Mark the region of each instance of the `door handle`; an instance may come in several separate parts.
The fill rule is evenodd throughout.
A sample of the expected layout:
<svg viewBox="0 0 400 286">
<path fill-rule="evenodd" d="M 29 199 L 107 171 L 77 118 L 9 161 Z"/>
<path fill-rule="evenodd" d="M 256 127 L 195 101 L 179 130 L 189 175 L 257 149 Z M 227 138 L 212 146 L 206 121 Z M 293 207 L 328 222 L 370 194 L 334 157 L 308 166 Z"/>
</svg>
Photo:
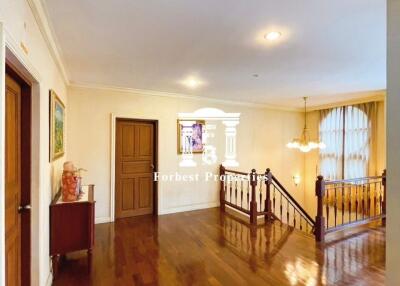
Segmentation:
<svg viewBox="0 0 400 286">
<path fill-rule="evenodd" d="M 19 206 L 18 208 L 18 212 L 21 213 L 23 211 L 27 210 L 31 210 L 31 205 L 25 205 L 23 206 Z"/>
</svg>

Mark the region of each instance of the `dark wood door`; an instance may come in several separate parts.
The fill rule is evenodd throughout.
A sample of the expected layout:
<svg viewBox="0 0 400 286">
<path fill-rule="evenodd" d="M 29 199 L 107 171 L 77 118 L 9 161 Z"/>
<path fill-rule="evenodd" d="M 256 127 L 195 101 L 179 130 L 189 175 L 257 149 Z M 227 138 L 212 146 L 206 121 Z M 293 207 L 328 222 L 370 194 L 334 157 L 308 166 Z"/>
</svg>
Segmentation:
<svg viewBox="0 0 400 286">
<path fill-rule="evenodd" d="M 116 183 L 115 214 L 116 218 L 128 217 L 153 213 L 154 196 L 153 189 L 153 178 L 155 145 L 154 134 L 155 127 L 154 123 L 142 121 L 117 119 L 116 130 L 116 164 L 115 173 Z"/>
<path fill-rule="evenodd" d="M 18 211 L 21 199 L 21 86 L 9 76 L 6 75 L 6 121 L 5 164 L 5 203 L 6 209 L 5 220 L 6 268 L 6 285 L 10 286 L 17 285 L 21 285 L 21 218 Z"/>
</svg>

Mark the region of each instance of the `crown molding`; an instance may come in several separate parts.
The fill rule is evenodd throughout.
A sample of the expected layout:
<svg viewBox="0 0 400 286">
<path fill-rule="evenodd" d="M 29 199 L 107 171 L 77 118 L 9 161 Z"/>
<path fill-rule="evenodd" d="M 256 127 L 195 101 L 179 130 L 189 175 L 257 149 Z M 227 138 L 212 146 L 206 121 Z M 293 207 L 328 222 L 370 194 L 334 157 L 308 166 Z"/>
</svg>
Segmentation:
<svg viewBox="0 0 400 286">
<path fill-rule="evenodd" d="M 83 83 L 79 83 L 73 82 L 69 84 L 69 88 L 94 89 L 114 92 L 136 94 L 136 95 L 145 96 L 166 97 L 171 98 L 188 99 L 192 100 L 205 101 L 217 104 L 221 104 L 237 106 L 241 106 L 253 108 L 266 109 L 286 111 L 294 112 L 298 112 L 302 110 L 301 108 L 289 107 L 285 106 L 256 103 L 245 102 L 232 100 L 219 99 L 211 97 L 207 97 L 192 95 L 188 95 L 184 94 L 167 92 L 142 89 L 129 88 L 95 84 Z"/>
<path fill-rule="evenodd" d="M 28 3 L 36 21 L 40 31 L 47 46 L 53 59 L 63 78 L 65 84 L 69 85 L 70 83 L 67 71 L 63 62 L 60 51 L 61 50 L 58 44 L 57 45 L 55 34 L 52 29 L 49 20 L 48 14 L 44 3 L 40 0 L 27 0 Z"/>
<path fill-rule="evenodd" d="M 348 100 L 339 100 L 329 103 L 318 105 L 316 105 L 308 107 L 308 111 L 310 112 L 315 111 L 342 106 L 371 102 L 376 101 L 385 101 L 386 99 L 386 90 L 378 90 L 374 91 L 362 92 L 358 93 L 342 94 L 339 96 L 345 96 L 354 97 Z"/>
<path fill-rule="evenodd" d="M 221 104 L 254 108 L 276 110 L 292 112 L 303 112 L 303 107 L 296 107 L 280 105 L 275 105 L 260 103 L 254 103 L 231 100 L 219 99 L 211 97 L 207 97 L 192 95 L 159 91 L 143 89 L 139 89 L 113 86 L 88 83 L 71 82 L 68 87 L 70 88 L 91 89 L 122 93 L 128 93 L 143 96 L 147 96 L 164 97 L 186 99 L 211 102 L 217 104 Z M 329 103 L 318 105 L 314 105 L 308 106 L 308 112 L 346 105 L 363 103 L 375 101 L 384 101 L 386 97 L 386 90 L 378 90 L 376 91 L 372 91 L 356 93 L 343 94 L 337 95 L 333 98 L 341 96 L 342 97 L 347 96 L 354 97 L 348 100 L 334 100 Z"/>
</svg>

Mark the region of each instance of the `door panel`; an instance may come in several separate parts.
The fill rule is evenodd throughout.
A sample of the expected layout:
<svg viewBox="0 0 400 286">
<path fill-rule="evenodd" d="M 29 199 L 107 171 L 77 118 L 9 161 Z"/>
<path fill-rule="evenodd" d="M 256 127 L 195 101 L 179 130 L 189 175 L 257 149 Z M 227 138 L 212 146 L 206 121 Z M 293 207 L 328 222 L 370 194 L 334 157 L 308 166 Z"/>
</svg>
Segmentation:
<svg viewBox="0 0 400 286">
<path fill-rule="evenodd" d="M 116 218 L 128 217 L 153 213 L 153 194 L 153 181 L 152 181 L 154 161 L 154 123 L 132 120 L 126 120 L 118 119 L 116 126 L 116 199 L 115 212 Z"/>
<path fill-rule="evenodd" d="M 152 178 L 151 176 L 149 177 L 140 177 L 138 181 L 139 197 L 139 208 L 145 209 L 148 208 L 152 207 L 151 203 L 152 199 L 150 195 L 151 194 L 153 189 L 152 186 Z M 151 189 L 151 192 L 147 191 Z"/>
<path fill-rule="evenodd" d="M 19 84 L 6 74 L 6 120 L 5 165 L 5 172 L 6 176 L 5 183 L 5 191 L 6 219 L 5 224 L 6 234 L 6 281 L 8 286 L 21 285 L 21 221 L 18 209 L 21 199 L 21 88 Z"/>
</svg>

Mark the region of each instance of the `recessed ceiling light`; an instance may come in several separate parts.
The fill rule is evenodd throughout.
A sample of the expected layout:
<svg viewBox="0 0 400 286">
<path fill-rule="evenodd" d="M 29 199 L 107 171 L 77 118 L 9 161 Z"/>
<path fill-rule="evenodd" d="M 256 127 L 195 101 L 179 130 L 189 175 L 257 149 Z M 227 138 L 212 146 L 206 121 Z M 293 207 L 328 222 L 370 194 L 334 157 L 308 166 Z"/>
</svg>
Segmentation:
<svg viewBox="0 0 400 286">
<path fill-rule="evenodd" d="M 195 77 L 191 76 L 181 81 L 181 85 L 182 84 L 191 89 L 195 89 L 204 83 L 199 79 Z"/>
<path fill-rule="evenodd" d="M 274 41 L 280 38 L 283 35 L 279 32 L 277 31 L 273 31 L 268 33 L 263 37 L 267 40 L 270 41 Z"/>
</svg>

